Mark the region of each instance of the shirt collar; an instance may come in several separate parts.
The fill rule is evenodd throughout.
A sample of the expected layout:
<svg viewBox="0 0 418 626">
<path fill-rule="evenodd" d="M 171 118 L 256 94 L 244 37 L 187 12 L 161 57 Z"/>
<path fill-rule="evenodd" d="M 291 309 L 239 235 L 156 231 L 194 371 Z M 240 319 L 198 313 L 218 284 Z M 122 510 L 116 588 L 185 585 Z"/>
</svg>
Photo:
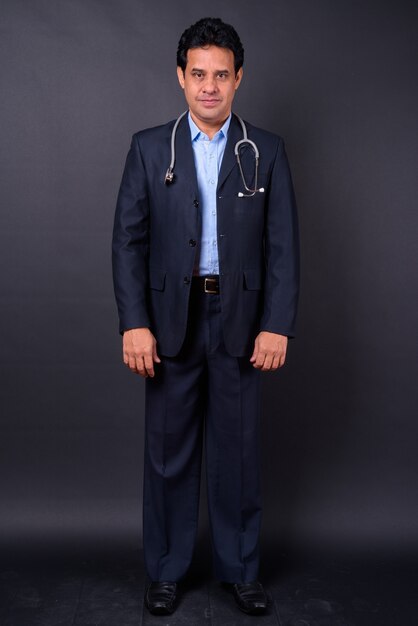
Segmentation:
<svg viewBox="0 0 418 626">
<path fill-rule="evenodd" d="M 188 115 L 188 119 L 192 142 L 200 136 L 198 135 L 205 135 L 198 127 L 193 120 L 191 116 L 189 111 Z M 221 128 L 217 134 L 220 133 L 226 138 L 227 138 L 229 128 L 231 120 L 232 114 L 230 114 Z"/>
</svg>

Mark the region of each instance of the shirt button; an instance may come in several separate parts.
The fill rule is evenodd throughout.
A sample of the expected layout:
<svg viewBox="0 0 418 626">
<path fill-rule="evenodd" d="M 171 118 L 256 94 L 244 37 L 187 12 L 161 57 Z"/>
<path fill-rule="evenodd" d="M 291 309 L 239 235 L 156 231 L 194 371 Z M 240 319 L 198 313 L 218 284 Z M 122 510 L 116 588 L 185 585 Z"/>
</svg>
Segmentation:
<svg viewBox="0 0 418 626">
<path fill-rule="evenodd" d="M 189 244 L 191 247 L 195 247 L 196 245 L 196 240 L 192 239 L 189 240 Z"/>
<path fill-rule="evenodd" d="M 196 198 L 193 202 L 194 207 L 198 208 L 199 207 L 199 203 L 197 199 Z"/>
<path fill-rule="evenodd" d="M 186 285 L 190 284 L 190 280 L 188 276 L 185 276 L 183 280 L 184 284 Z"/>
</svg>

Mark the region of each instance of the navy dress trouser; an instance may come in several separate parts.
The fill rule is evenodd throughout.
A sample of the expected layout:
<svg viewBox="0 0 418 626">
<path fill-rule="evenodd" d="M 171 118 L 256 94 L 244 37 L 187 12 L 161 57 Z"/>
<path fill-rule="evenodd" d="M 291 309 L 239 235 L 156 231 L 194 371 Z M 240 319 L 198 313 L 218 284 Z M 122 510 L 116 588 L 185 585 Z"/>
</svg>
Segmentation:
<svg viewBox="0 0 418 626">
<path fill-rule="evenodd" d="M 230 356 L 226 351 L 222 335 L 219 295 L 207 294 L 192 286 L 187 335 L 181 351 L 176 357 L 162 357 L 154 378 L 146 379 L 146 410 L 143 527 L 145 564 L 152 581 L 178 581 L 184 576 L 191 562 L 196 535 L 198 517 L 202 440 L 205 440 L 208 505 L 212 543 L 214 572 L 217 579 L 232 583 L 257 580 L 259 559 L 259 536 L 261 512 L 259 450 L 259 399 L 260 373 L 249 363 L 249 357 L 239 358 Z"/>
</svg>

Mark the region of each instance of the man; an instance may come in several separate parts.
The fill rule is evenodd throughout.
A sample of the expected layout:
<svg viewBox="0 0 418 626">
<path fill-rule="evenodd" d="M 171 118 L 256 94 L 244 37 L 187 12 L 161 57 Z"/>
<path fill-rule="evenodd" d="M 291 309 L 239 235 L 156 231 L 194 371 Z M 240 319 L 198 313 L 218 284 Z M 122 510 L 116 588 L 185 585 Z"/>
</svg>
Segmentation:
<svg viewBox="0 0 418 626">
<path fill-rule="evenodd" d="M 124 364 L 146 379 L 146 416 L 143 520 L 144 556 L 151 582 L 146 593 L 146 605 L 152 614 L 172 614 L 178 599 L 178 584 L 190 565 L 196 533 L 203 434 L 205 439 L 208 501 L 215 576 L 232 589 L 239 608 L 252 615 L 264 612 L 268 601 L 262 585 L 258 582 L 260 505 L 258 429 L 259 371 L 272 371 L 284 365 L 288 340 L 294 333 L 298 286 L 298 244 L 296 211 L 291 179 L 282 138 L 242 122 L 230 110 L 243 75 L 243 48 L 235 29 L 218 19 L 206 18 L 184 31 L 177 52 L 177 73 L 189 110 L 180 120 L 134 134 L 128 155 L 117 202 L 113 242 L 113 264 L 115 291 L 119 312 Z M 247 132 L 249 141 L 239 143 Z"/>
</svg>

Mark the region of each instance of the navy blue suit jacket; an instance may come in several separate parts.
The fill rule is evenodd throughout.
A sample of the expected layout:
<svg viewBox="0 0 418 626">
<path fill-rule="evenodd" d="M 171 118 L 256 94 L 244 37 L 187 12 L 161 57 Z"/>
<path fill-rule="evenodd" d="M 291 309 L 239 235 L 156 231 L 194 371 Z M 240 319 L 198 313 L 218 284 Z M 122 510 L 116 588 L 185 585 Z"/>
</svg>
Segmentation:
<svg viewBox="0 0 418 626">
<path fill-rule="evenodd" d="M 159 353 L 166 356 L 175 356 L 181 348 L 186 332 L 190 288 L 201 229 L 199 197 L 189 125 L 186 115 L 177 129 L 175 179 L 171 185 L 164 185 L 164 176 L 170 161 L 170 139 L 174 121 L 134 134 L 126 162 L 117 202 L 113 238 L 113 276 L 120 321 L 120 331 L 140 327 L 149 327 L 157 339 Z M 245 192 L 234 152 L 235 143 L 242 138 L 242 128 L 233 115 L 217 185 L 217 222 L 221 304 L 224 341 L 228 352 L 234 356 L 244 356 L 252 353 L 256 335 L 263 330 L 293 337 L 297 304 L 299 255 L 296 207 L 291 177 L 282 138 L 247 123 L 248 135 L 257 145 L 260 153 L 258 187 L 265 187 L 265 193 L 239 198 L 238 191 Z M 250 147 L 242 149 L 242 163 L 248 187 L 254 185 L 254 153 Z"/>
</svg>

